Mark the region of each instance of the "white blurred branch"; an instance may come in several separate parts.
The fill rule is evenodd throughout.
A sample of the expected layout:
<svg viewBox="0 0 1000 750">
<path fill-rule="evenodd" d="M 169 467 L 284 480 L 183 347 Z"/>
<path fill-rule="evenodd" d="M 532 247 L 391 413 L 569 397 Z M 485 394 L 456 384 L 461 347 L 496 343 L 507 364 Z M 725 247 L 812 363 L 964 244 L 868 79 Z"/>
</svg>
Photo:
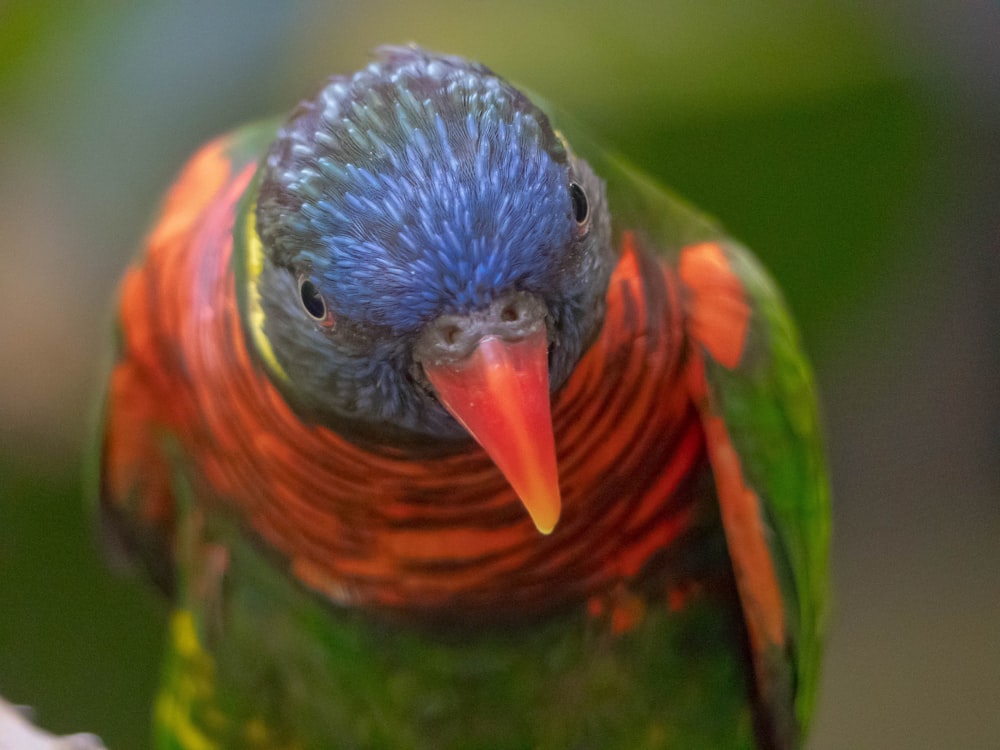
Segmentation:
<svg viewBox="0 0 1000 750">
<path fill-rule="evenodd" d="M 106 750 L 104 744 L 96 735 L 84 733 L 57 737 L 35 727 L 28 719 L 29 710 L 11 704 L 0 698 L 0 750 Z"/>
</svg>

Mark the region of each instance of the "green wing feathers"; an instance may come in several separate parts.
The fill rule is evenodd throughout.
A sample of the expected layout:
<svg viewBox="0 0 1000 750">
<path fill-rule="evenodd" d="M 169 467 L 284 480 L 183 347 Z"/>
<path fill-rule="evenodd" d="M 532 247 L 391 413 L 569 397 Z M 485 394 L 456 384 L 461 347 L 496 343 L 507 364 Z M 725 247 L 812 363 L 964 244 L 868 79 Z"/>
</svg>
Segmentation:
<svg viewBox="0 0 1000 750">
<path fill-rule="evenodd" d="M 808 725 L 818 682 L 827 593 L 827 572 L 830 526 L 828 477 L 820 432 L 816 394 L 811 369 L 801 349 L 797 330 L 777 289 L 750 254 L 737 245 L 720 244 L 728 270 L 739 283 L 748 314 L 742 345 L 735 361 L 722 362 L 710 347 L 702 346 L 708 412 L 721 418 L 738 458 L 746 484 L 757 496 L 764 535 L 781 590 L 788 639 L 784 650 L 792 662 L 795 719 L 800 729 Z"/>
</svg>

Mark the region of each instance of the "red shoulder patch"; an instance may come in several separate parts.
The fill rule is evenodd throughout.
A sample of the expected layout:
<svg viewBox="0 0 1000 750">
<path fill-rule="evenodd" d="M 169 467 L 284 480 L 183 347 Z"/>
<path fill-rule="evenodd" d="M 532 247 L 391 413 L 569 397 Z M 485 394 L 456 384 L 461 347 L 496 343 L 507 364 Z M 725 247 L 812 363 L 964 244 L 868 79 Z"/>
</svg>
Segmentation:
<svg viewBox="0 0 1000 750">
<path fill-rule="evenodd" d="M 721 247 L 716 243 L 707 242 L 686 247 L 681 252 L 679 268 L 680 279 L 690 293 L 688 304 L 689 329 L 694 339 L 708 350 L 712 357 L 727 368 L 735 368 L 739 363 L 745 346 L 750 316 L 750 310 L 742 283 L 731 267 Z"/>
</svg>

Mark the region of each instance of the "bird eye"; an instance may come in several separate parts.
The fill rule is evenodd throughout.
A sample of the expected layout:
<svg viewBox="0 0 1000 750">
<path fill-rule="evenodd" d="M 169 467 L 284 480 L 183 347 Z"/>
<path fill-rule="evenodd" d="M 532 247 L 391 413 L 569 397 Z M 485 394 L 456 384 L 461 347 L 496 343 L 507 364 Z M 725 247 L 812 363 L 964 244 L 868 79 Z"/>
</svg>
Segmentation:
<svg viewBox="0 0 1000 750">
<path fill-rule="evenodd" d="M 327 303 L 317 286 L 313 281 L 305 277 L 299 277 L 299 293 L 302 306 L 310 317 L 325 326 L 332 326 L 333 322 L 332 314 L 329 310 Z"/>
<path fill-rule="evenodd" d="M 590 208 L 587 197 L 582 187 L 575 181 L 570 184 L 570 194 L 573 213 L 575 220 L 581 229 L 584 230 L 589 219 Z"/>
</svg>

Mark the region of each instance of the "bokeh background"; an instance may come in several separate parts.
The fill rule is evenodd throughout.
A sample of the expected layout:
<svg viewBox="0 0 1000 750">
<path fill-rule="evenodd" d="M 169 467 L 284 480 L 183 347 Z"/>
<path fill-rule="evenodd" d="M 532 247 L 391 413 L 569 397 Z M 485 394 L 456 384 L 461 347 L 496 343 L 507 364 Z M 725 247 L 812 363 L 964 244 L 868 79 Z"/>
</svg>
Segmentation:
<svg viewBox="0 0 1000 750">
<path fill-rule="evenodd" d="M 835 609 L 813 748 L 1000 748 L 1000 60 L 1000 9 L 992 2 L 920 0 L 889 5 L 854 2 L 783 3 L 522 1 L 492 3 L 284 2 L 148 3 L 5 0 L 0 12 L 0 694 L 35 707 L 40 722 L 59 732 L 93 730 L 116 749 L 143 748 L 164 623 L 165 606 L 141 584 L 109 574 L 96 549 L 80 492 L 80 464 L 105 359 L 114 282 L 139 242 L 165 185 L 199 142 L 249 118 L 286 110 L 330 74 L 359 68 L 376 44 L 411 42 L 478 58 L 573 112 L 603 140 L 716 216 L 760 254 L 787 293 L 821 380 L 835 490 Z"/>
</svg>

